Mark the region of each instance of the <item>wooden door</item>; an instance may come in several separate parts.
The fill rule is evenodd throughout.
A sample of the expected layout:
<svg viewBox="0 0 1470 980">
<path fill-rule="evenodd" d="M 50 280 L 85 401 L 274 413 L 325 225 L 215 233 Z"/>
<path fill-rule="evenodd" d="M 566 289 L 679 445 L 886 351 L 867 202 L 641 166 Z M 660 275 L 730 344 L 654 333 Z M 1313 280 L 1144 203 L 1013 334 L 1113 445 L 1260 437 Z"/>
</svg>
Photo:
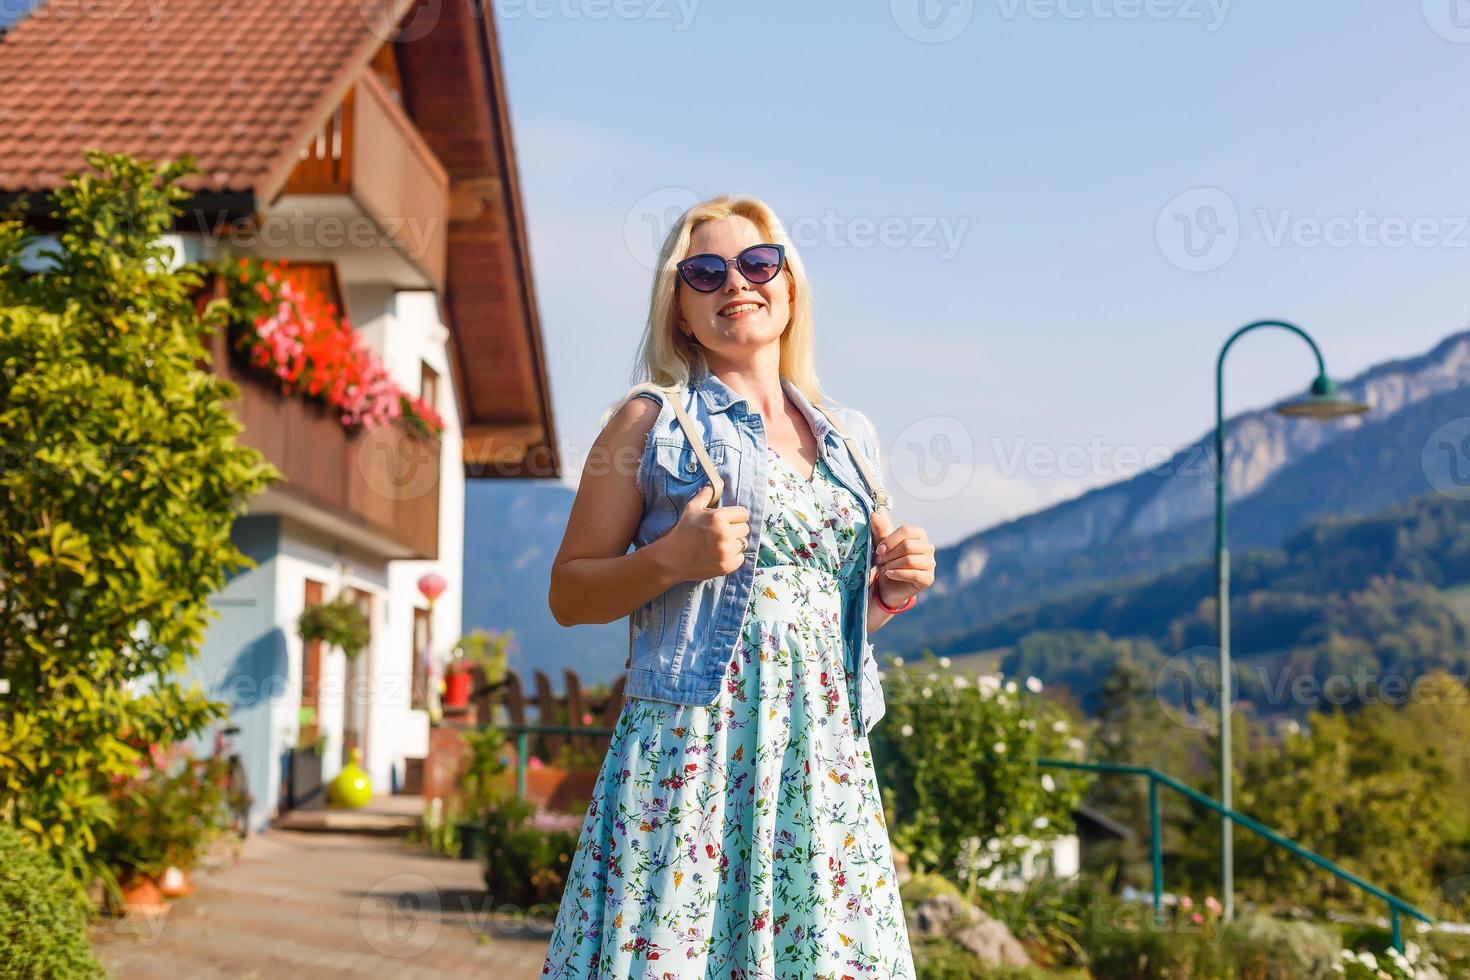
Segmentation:
<svg viewBox="0 0 1470 980">
<path fill-rule="evenodd" d="M 300 706 L 304 709 L 309 709 L 309 721 L 305 718 L 307 710 L 302 711 L 303 718 L 300 729 L 298 744 L 304 744 L 316 738 L 320 730 L 319 701 L 321 682 L 321 640 L 312 640 L 305 643 L 303 651 Z M 325 584 L 307 578 L 304 588 L 304 601 L 307 606 L 319 604 L 323 601 Z"/>
</svg>

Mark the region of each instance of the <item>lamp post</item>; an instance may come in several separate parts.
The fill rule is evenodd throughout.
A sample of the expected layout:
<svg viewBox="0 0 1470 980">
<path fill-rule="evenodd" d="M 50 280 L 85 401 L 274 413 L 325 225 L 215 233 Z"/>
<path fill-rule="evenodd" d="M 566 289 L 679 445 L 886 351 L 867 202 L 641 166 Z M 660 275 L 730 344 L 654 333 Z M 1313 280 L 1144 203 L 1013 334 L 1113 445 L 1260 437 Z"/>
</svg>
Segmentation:
<svg viewBox="0 0 1470 980">
<path fill-rule="evenodd" d="M 1216 622 L 1219 647 L 1220 691 L 1219 753 L 1220 801 L 1227 812 L 1232 808 L 1232 772 L 1230 718 L 1232 701 L 1229 620 L 1229 558 L 1226 533 L 1223 374 L 1226 354 L 1239 337 L 1257 328 L 1274 327 L 1288 330 L 1302 338 L 1311 349 L 1317 364 L 1317 374 L 1307 397 L 1280 404 L 1275 409 L 1279 414 L 1325 421 L 1366 412 L 1368 405 L 1342 397 L 1326 372 L 1323 357 L 1315 342 L 1303 329 L 1284 321 L 1262 320 L 1245 325 L 1232 334 L 1222 347 L 1217 362 L 1216 379 L 1215 476 L 1216 544 L 1215 548 Z M 1228 813 L 1222 814 L 1221 862 L 1223 917 L 1226 922 L 1233 920 L 1233 823 Z"/>
</svg>

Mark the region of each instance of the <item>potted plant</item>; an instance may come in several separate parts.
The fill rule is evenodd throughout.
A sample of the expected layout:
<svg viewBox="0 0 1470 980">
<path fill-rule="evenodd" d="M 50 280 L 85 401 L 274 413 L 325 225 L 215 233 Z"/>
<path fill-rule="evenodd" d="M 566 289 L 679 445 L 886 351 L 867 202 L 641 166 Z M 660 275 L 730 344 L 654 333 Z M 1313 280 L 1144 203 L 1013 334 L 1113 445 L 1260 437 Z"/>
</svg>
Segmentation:
<svg viewBox="0 0 1470 980">
<path fill-rule="evenodd" d="M 300 709 L 300 727 L 297 742 L 289 751 L 287 793 L 287 809 L 319 809 L 325 804 L 325 789 L 322 779 L 322 760 L 326 740 L 324 735 L 316 731 L 315 724 L 316 711 L 314 707 L 304 706 Z"/>
<path fill-rule="evenodd" d="M 481 666 L 487 686 L 496 686 L 504 682 L 508 673 L 508 652 L 514 635 L 512 631 L 497 631 L 475 630 L 461 638 L 455 648 L 459 656 L 470 664 Z"/>
<path fill-rule="evenodd" d="M 464 708 L 468 706 L 472 685 L 472 668 L 468 661 L 460 657 L 454 657 L 444 671 L 444 686 L 445 690 L 443 704 L 447 708 Z"/>
<path fill-rule="evenodd" d="M 444 706 L 462 708 L 468 705 L 473 689 L 473 668 L 478 665 L 484 674 L 487 686 L 494 687 L 503 684 L 507 676 L 508 649 L 513 635 L 509 632 L 496 632 L 477 630 L 462 637 L 452 650 L 444 672 Z"/>
<path fill-rule="evenodd" d="M 329 602 L 309 604 L 298 617 L 298 634 L 304 642 L 319 640 L 326 646 L 340 648 L 348 659 L 355 659 L 371 640 L 371 630 L 368 618 L 359 605 L 344 595 Z"/>
<path fill-rule="evenodd" d="M 165 751 L 156 747 L 149 753 L 149 763 L 136 776 L 117 785 L 111 795 L 115 820 L 99 838 L 98 849 L 105 857 L 115 881 L 118 904 L 127 912 L 155 913 L 167 905 L 165 894 L 158 884 L 173 868 L 170 887 L 188 890 L 186 875 L 228 824 L 225 758 L 194 759 L 181 745 Z"/>
</svg>

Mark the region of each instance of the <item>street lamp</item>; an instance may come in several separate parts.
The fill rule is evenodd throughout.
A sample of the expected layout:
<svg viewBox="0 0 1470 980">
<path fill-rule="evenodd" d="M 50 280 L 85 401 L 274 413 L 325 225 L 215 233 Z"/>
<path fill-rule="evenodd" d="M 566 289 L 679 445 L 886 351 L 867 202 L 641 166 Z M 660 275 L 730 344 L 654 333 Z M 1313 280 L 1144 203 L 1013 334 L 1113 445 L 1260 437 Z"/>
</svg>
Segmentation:
<svg viewBox="0 0 1470 980">
<path fill-rule="evenodd" d="M 1307 397 L 1277 405 L 1278 414 L 1324 421 L 1367 412 L 1369 406 L 1342 396 L 1326 373 L 1324 360 L 1317 345 L 1305 331 L 1285 321 L 1262 320 L 1241 327 L 1225 342 L 1218 357 L 1216 376 L 1215 483 L 1216 520 L 1215 577 L 1217 602 L 1216 623 L 1220 654 L 1220 801 L 1226 812 L 1232 808 L 1232 776 L 1230 717 L 1232 701 L 1229 628 L 1229 558 L 1226 539 L 1223 373 L 1226 354 L 1237 339 L 1249 331 L 1264 327 L 1276 327 L 1292 331 L 1309 345 L 1317 362 L 1317 374 Z M 1228 812 L 1222 815 L 1221 859 L 1223 914 L 1225 921 L 1233 920 L 1233 824 Z"/>
</svg>

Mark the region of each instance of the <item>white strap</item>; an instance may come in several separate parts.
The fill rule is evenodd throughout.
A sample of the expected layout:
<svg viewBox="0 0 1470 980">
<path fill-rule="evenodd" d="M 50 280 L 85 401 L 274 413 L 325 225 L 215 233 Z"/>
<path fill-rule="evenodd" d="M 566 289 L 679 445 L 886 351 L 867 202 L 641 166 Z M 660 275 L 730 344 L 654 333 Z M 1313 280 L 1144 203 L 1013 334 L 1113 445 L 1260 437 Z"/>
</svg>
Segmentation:
<svg viewBox="0 0 1470 980">
<path fill-rule="evenodd" d="M 668 389 L 649 383 L 636 386 L 630 390 L 629 397 L 635 396 L 642 391 L 660 395 L 671 405 L 678 421 L 685 433 L 688 441 L 714 490 L 714 496 L 710 506 L 718 507 L 723 494 L 723 481 L 697 432 L 691 419 L 681 401 L 681 392 L 677 389 Z"/>
</svg>

